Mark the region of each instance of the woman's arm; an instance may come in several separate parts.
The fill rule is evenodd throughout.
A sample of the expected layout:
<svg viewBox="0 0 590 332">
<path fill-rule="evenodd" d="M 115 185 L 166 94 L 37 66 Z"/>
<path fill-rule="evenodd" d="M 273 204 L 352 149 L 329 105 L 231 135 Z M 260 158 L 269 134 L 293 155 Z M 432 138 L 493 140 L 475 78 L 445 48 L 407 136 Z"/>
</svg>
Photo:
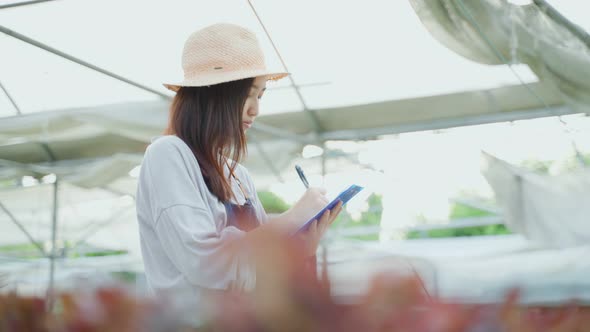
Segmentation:
<svg viewBox="0 0 590 332">
<path fill-rule="evenodd" d="M 271 223 L 276 223 L 294 231 L 303 225 L 307 221 L 313 217 L 317 212 L 322 210 L 329 202 L 325 195 L 325 189 L 312 187 L 308 189 L 296 203 L 288 210 L 282 214 L 273 218 L 268 218 Z"/>
</svg>

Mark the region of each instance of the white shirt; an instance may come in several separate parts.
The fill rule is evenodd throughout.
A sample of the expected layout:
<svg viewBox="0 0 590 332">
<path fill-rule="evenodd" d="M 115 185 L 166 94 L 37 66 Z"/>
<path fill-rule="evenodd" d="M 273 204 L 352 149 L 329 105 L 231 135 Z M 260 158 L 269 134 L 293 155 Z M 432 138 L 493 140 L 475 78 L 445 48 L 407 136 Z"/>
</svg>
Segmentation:
<svg viewBox="0 0 590 332">
<path fill-rule="evenodd" d="M 136 202 L 142 252 L 145 268 L 148 290 L 153 295 L 164 294 L 182 298 L 199 306 L 204 294 L 209 290 L 220 290 L 229 289 L 250 290 L 254 287 L 256 279 L 254 266 L 246 251 L 230 252 L 226 249 L 236 240 L 243 237 L 245 233 L 233 226 L 227 226 L 227 218 L 224 205 L 207 188 L 198 163 L 190 148 L 177 136 L 164 136 L 153 141 L 146 151 L 139 176 Z M 238 164 L 234 173 L 240 180 L 255 207 L 257 216 L 261 223 L 267 222 L 267 216 L 256 194 L 256 190 L 246 169 Z M 232 178 L 232 188 L 239 204 L 244 204 L 245 198 Z"/>
</svg>

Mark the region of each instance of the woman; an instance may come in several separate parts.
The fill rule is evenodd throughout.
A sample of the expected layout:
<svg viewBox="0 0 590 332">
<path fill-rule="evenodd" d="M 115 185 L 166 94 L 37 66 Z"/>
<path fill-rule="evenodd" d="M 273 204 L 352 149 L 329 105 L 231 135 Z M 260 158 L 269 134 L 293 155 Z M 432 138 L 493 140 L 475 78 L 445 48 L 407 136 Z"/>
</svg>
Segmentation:
<svg viewBox="0 0 590 332">
<path fill-rule="evenodd" d="M 140 237 L 148 289 L 153 294 L 167 293 L 182 294 L 185 298 L 200 301 L 205 293 L 212 290 L 249 290 L 255 286 L 255 272 L 251 257 L 245 252 L 238 253 L 228 249 L 234 242 L 271 227 L 286 233 L 292 232 L 328 203 L 323 191 L 317 188 L 309 189 L 293 207 L 283 214 L 272 218 L 267 217 L 256 194 L 256 190 L 246 169 L 238 163 L 244 157 L 246 146 L 245 133 L 252 125 L 259 113 L 259 100 L 263 97 L 267 80 L 276 80 L 285 77 L 287 73 L 272 73 L 265 68 L 263 54 L 253 33 L 238 26 L 227 24 L 216 24 L 193 33 L 185 43 L 182 60 L 184 82 L 164 85 L 177 93 L 171 105 L 167 135 L 154 140 L 146 151 L 139 178 L 137 197 L 137 211 L 140 228 Z M 314 255 L 320 238 L 341 210 L 341 203 L 332 212 L 328 211 L 302 236 L 306 253 L 310 256 Z"/>
</svg>

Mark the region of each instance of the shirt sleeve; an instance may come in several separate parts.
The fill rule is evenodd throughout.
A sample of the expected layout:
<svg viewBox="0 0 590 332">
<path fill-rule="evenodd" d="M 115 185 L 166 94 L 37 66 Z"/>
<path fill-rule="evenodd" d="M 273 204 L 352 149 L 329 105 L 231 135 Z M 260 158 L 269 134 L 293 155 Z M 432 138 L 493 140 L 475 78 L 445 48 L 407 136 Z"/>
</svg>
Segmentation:
<svg viewBox="0 0 590 332">
<path fill-rule="evenodd" d="M 206 187 L 197 162 L 193 155 L 174 144 L 161 144 L 149 149 L 145 156 L 147 164 L 146 175 L 150 177 L 151 204 L 155 220 L 153 226 L 162 247 L 168 258 L 190 283 L 202 287 L 214 289 L 244 288 L 251 289 L 255 283 L 254 267 L 249 262 L 247 250 L 238 250 L 237 247 L 242 245 L 244 232 L 232 226 L 219 229 L 216 221 L 206 200 Z"/>
<path fill-rule="evenodd" d="M 243 232 L 234 227 L 226 227 L 219 234 L 212 223 L 210 212 L 203 209 L 182 205 L 175 205 L 164 210 L 157 221 L 155 228 L 162 247 L 177 269 L 181 271 L 190 283 L 203 287 L 214 289 L 252 289 L 255 282 L 255 274 L 252 268 L 248 263 L 248 258 L 243 249 L 238 247 L 244 245 L 238 241 L 242 238 Z"/>
</svg>

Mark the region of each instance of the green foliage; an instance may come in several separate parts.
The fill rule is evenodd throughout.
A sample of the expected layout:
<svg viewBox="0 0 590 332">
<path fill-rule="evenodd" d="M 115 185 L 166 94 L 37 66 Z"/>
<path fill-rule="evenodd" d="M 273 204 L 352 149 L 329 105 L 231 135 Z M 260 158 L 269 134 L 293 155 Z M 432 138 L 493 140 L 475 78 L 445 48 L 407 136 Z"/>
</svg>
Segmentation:
<svg viewBox="0 0 590 332">
<path fill-rule="evenodd" d="M 407 237 L 408 239 L 425 238 L 423 237 L 434 238 L 462 237 L 469 236 L 499 235 L 506 234 L 512 233 L 503 225 L 489 225 L 485 226 L 481 226 L 471 227 L 452 229 L 437 229 L 424 232 L 414 231 L 408 232 Z"/>
<path fill-rule="evenodd" d="M 0 180 L 0 188 L 11 188 L 16 186 L 17 185 L 17 181 L 13 180 Z"/>
<path fill-rule="evenodd" d="M 343 228 L 365 226 L 379 226 L 380 224 L 383 206 L 382 205 L 382 196 L 374 193 L 367 198 L 368 209 L 362 213 L 358 219 L 353 219 L 347 211 L 343 210 L 331 227 L 338 227 Z M 375 241 L 379 239 L 379 234 L 369 234 L 367 235 L 363 235 L 351 236 L 350 238 L 359 240 L 370 241 Z"/>
<path fill-rule="evenodd" d="M 370 226 L 378 226 L 380 223 L 382 212 L 382 196 L 374 193 L 368 197 L 367 201 L 368 205 L 368 209 L 360 214 L 362 215 L 357 219 L 353 219 L 347 211 L 343 210 L 335 222 L 334 222 L 332 227 L 347 227 Z"/>
<path fill-rule="evenodd" d="M 377 233 L 375 234 L 370 234 L 358 235 L 347 237 L 348 238 L 363 241 L 378 241 L 379 239 L 379 234 Z"/>
<path fill-rule="evenodd" d="M 437 229 L 423 232 L 421 231 L 412 231 L 407 234 L 407 238 L 411 239 L 428 237 L 431 238 L 457 237 L 470 236 L 497 235 L 510 234 L 511 232 L 503 225 L 488 225 L 484 226 L 480 226 L 450 229 Z M 473 207 L 458 203 L 454 203 L 449 214 L 449 218 L 451 221 L 464 218 L 471 218 L 493 216 L 490 212 L 474 208 Z"/>
<path fill-rule="evenodd" d="M 111 274 L 116 280 L 124 282 L 130 284 L 134 284 L 137 280 L 137 273 L 129 271 L 118 271 L 114 272 L 111 272 Z"/>
<path fill-rule="evenodd" d="M 5 253 L 11 252 L 22 251 L 37 250 L 37 247 L 31 243 L 20 243 L 16 244 L 4 245 L 0 246 L 0 252 Z"/>
<path fill-rule="evenodd" d="M 125 250 L 104 250 L 100 251 L 88 252 L 81 255 L 79 256 L 88 257 L 99 257 L 103 256 L 122 255 L 127 253 L 127 251 Z"/>
<path fill-rule="evenodd" d="M 42 257 L 38 248 L 34 244 L 30 243 L 20 243 L 16 244 L 4 245 L 0 246 L 0 254 L 7 256 L 23 258 L 27 259 L 40 258 Z"/>
<path fill-rule="evenodd" d="M 368 226 L 375 225 L 380 225 L 383 207 L 382 200 L 382 196 L 373 193 L 369 196 L 367 200 L 368 204 L 368 210 L 363 212 L 362 211 L 361 216 L 356 225 Z"/>
<path fill-rule="evenodd" d="M 376 226 L 380 225 L 383 207 L 382 196 L 374 193 L 367 198 L 368 208 L 366 211 L 362 212 L 359 218 L 353 219 L 347 211 L 343 210 L 332 226 L 338 228 L 350 228 L 362 226 Z M 482 226 L 453 229 L 437 229 L 424 232 L 416 231 L 409 231 L 406 237 L 411 239 L 427 237 L 434 238 L 449 237 L 472 236 L 491 235 L 510 234 L 511 232 L 503 225 L 490 225 L 486 226 Z M 464 218 L 471 218 L 491 216 L 494 215 L 489 212 L 458 203 L 454 203 L 449 214 L 449 218 L 451 221 Z M 267 213 L 282 213 L 288 209 L 289 205 L 272 192 L 264 191 L 260 191 L 258 195 Z M 363 235 L 351 236 L 350 238 L 367 241 L 375 241 L 379 238 L 378 234 Z"/>
<path fill-rule="evenodd" d="M 266 212 L 270 214 L 271 213 L 275 214 L 282 213 L 288 210 L 291 207 L 287 203 L 275 194 L 269 191 L 259 191 L 258 196 Z"/>
<path fill-rule="evenodd" d="M 545 174 L 549 173 L 549 169 L 550 169 L 553 163 L 553 161 L 541 160 L 524 160 L 526 161 L 522 162 L 521 166 L 532 171 Z"/>
<path fill-rule="evenodd" d="M 454 203 L 451 208 L 449 215 L 449 219 L 471 218 L 478 217 L 493 216 L 493 214 L 487 211 L 479 209 L 463 204 L 458 203 Z"/>
<path fill-rule="evenodd" d="M 590 167 L 590 154 L 580 153 L 580 155 L 573 154 L 565 159 L 560 161 L 548 160 L 540 160 L 532 159 L 526 160 L 521 163 L 521 166 L 529 170 L 540 173 L 544 174 L 548 174 L 550 170 L 554 165 L 558 165 L 561 172 L 567 172 L 574 171 L 583 167 Z"/>
<path fill-rule="evenodd" d="M 578 170 L 585 167 L 590 167 L 590 154 L 581 154 L 578 156 L 574 155 L 569 158 L 565 160 L 561 166 L 563 172 L 569 172 Z"/>
<path fill-rule="evenodd" d="M 16 244 L 6 245 L 0 246 L 0 253 L 7 256 L 10 256 L 30 259 L 41 258 L 42 256 L 37 247 L 31 243 L 20 243 Z M 110 250 L 106 249 L 90 251 L 80 252 L 72 249 L 69 243 L 66 243 L 66 250 L 67 254 L 66 258 L 93 257 L 105 256 L 120 255 L 126 254 L 127 250 Z"/>
</svg>

